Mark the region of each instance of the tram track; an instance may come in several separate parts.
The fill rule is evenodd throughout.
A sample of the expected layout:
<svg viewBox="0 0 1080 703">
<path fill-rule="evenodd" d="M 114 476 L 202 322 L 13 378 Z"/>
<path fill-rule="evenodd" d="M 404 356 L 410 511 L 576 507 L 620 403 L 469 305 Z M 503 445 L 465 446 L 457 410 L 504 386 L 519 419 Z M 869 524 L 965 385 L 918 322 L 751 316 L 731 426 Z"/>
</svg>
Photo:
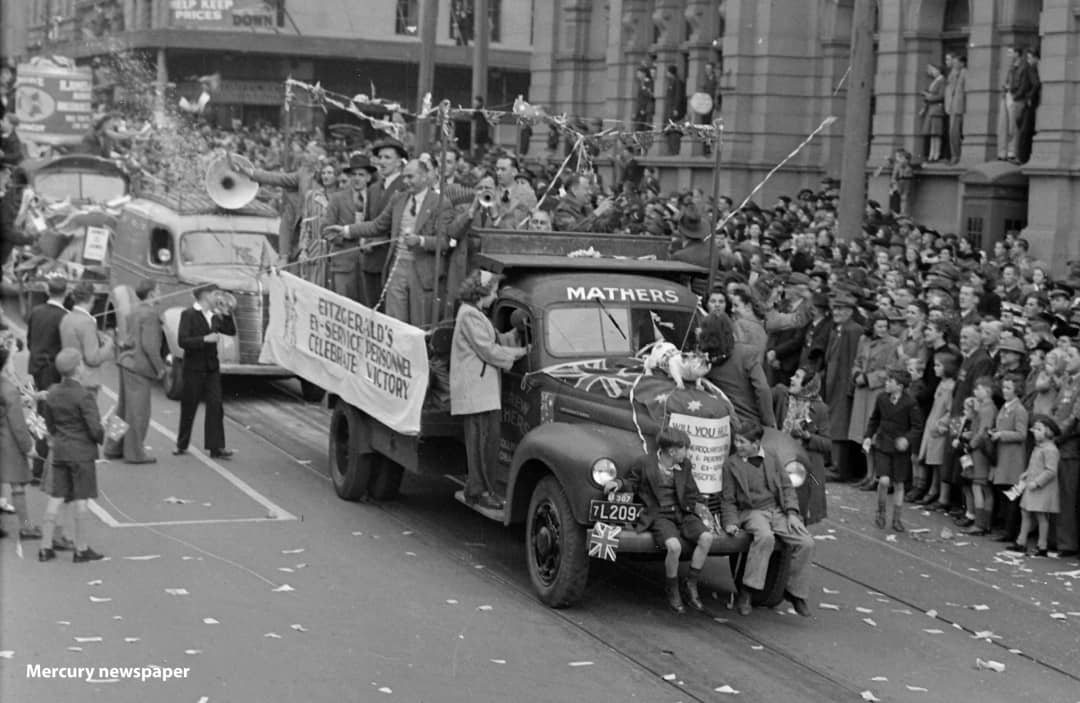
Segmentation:
<svg viewBox="0 0 1080 703">
<path fill-rule="evenodd" d="M 651 605 L 663 588 L 662 578 L 633 562 L 620 562 L 595 569 L 591 580 L 593 593 L 601 586 L 619 604 L 609 609 L 606 597 L 593 595 L 581 609 L 549 610 L 550 615 L 653 676 L 664 677 L 675 671 L 677 679 L 667 682 L 685 698 L 696 701 L 716 700 L 715 688 L 744 676 L 747 668 L 757 669 L 759 676 L 751 677 L 764 685 L 781 683 L 805 700 L 856 700 L 863 687 L 807 660 L 804 654 L 793 651 L 774 639 L 754 632 L 749 624 L 731 618 L 731 610 L 719 609 L 707 600 L 705 614 L 677 618 Z M 410 500 L 369 504 L 403 528 L 422 531 L 429 543 L 464 566 L 476 567 L 478 555 L 466 545 L 476 544 L 476 519 L 481 535 L 501 534 L 501 546 L 483 553 L 484 561 L 494 558 L 498 567 L 482 569 L 481 574 L 527 599 L 536 598 L 521 563 L 521 532 L 492 527 L 482 516 L 462 515 L 443 489 L 440 496 L 443 509 L 456 511 L 451 519 L 439 521 L 431 499 L 424 508 Z M 312 456 L 325 457 L 325 439 L 329 416 L 325 409 L 303 402 L 298 392 L 277 381 L 255 395 L 226 402 L 226 416 L 294 458 L 308 470 L 329 481 L 323 462 L 311 462 Z M 913 600 L 815 560 L 814 566 L 834 577 L 924 615 L 932 614 Z M 680 654 L 699 646 L 709 648 L 711 660 L 739 663 L 725 681 L 711 678 L 709 667 L 695 667 Z M 991 640 L 996 647 L 1080 684 L 1080 675 L 1036 655 L 1018 651 L 1014 644 L 1002 639 Z M 626 612 L 631 604 L 640 612 L 648 608 L 647 629 L 662 639 L 656 646 L 642 644 L 640 626 Z M 744 700 L 783 701 L 789 690 L 754 690 L 745 684 Z M 261 424 L 277 413 L 293 417 L 289 432 Z M 933 617 L 974 637 L 977 631 L 961 622 L 936 612 Z M 308 438 L 298 443 L 294 437 L 299 434 Z M 619 618 L 606 618 L 616 610 Z"/>
</svg>

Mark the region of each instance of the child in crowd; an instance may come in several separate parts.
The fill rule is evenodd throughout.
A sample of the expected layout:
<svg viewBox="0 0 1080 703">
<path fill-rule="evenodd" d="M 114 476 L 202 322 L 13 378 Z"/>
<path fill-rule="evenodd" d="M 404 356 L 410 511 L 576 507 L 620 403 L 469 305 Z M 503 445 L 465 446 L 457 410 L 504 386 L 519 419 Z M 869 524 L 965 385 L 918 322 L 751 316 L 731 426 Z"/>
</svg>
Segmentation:
<svg viewBox="0 0 1080 703">
<path fill-rule="evenodd" d="M 25 540 L 40 539 L 42 530 L 31 523 L 26 505 L 25 488 L 31 477 L 29 459 L 34 447 L 33 438 L 26 423 L 19 391 L 14 382 L 9 378 L 7 365 L 12 355 L 12 348 L 6 344 L 0 344 L 0 483 L 10 487 L 12 511 L 17 517 L 19 528 L 19 538 Z"/>
<path fill-rule="evenodd" d="M 86 529 L 89 522 L 87 500 L 97 497 L 95 461 L 98 457 L 98 447 L 104 440 L 105 434 L 94 393 L 81 384 L 80 380 L 85 370 L 81 353 L 74 348 L 65 348 L 58 353 L 54 364 L 62 380 L 49 389 L 44 404 L 44 417 L 52 443 L 51 452 L 52 462 L 51 485 L 46 487 L 49 498 L 46 507 L 42 540 L 42 545 L 52 545 L 57 512 L 62 502 L 74 503 L 74 535 L 75 549 L 73 561 L 79 563 L 102 559 L 103 555 L 88 547 Z M 39 548 L 38 559 L 43 562 L 55 559 L 56 555 L 52 546 Z"/>
<path fill-rule="evenodd" d="M 1015 484 L 1027 462 L 1026 442 L 1028 431 L 1028 413 L 1019 398 L 1023 391 L 1022 378 L 1018 375 L 1008 375 L 1001 382 L 1001 391 L 1004 403 L 998 412 L 994 427 L 989 434 L 990 440 L 996 444 L 996 462 L 991 470 L 990 483 L 993 487 L 992 504 L 998 506 L 1003 518 L 1003 531 L 995 536 L 998 541 L 1010 541 L 1016 532 L 1019 509 L 1016 503 L 1008 501 L 1003 493 Z M 986 506 L 987 513 L 992 516 L 992 507 Z"/>
<path fill-rule="evenodd" d="M 959 359 L 955 353 L 947 350 L 934 355 L 933 364 L 933 373 L 940 380 L 935 390 L 931 408 L 927 417 L 918 455 L 918 460 L 925 465 L 928 478 L 928 494 L 918 502 L 922 505 L 932 505 L 938 500 L 947 505 L 949 501 L 950 483 L 941 480 L 940 470 L 945 461 L 949 431 L 949 413 L 952 405 L 953 393 L 959 368 Z"/>
<path fill-rule="evenodd" d="M 905 389 L 911 384 L 910 374 L 904 369 L 894 368 L 889 370 L 885 381 L 884 392 L 878 396 L 866 427 L 863 451 L 869 454 L 873 449 L 873 464 L 877 479 L 877 516 L 874 524 L 880 529 L 886 528 L 887 497 L 891 486 L 893 488 L 894 506 L 892 529 L 898 532 L 904 531 L 901 514 L 904 497 L 904 487 L 912 478 L 912 447 L 919 438 L 923 428 L 923 416 L 916 401 Z"/>
<path fill-rule="evenodd" d="M 997 410 L 992 400 L 993 390 L 993 378 L 983 376 L 977 379 L 969 402 L 965 402 L 965 410 L 969 415 L 971 423 L 964 436 L 969 449 L 968 455 L 969 461 L 965 461 L 961 477 L 964 481 L 964 493 L 967 512 L 957 523 L 967 534 L 980 535 L 988 534 L 993 500 L 992 488 L 989 482 L 990 469 L 994 461 L 994 444 L 989 435 L 995 424 Z"/>
<path fill-rule="evenodd" d="M 1011 551 L 1025 552 L 1030 556 L 1047 556 L 1049 533 L 1050 515 L 1058 513 L 1060 508 L 1057 481 L 1059 451 L 1053 440 L 1060 432 L 1057 423 L 1046 415 L 1036 415 L 1032 420 L 1031 431 L 1036 443 L 1026 469 L 1019 478 L 1024 490 L 1020 498 L 1021 518 L 1020 531 L 1016 542 L 1009 547 Z M 1037 550 L 1028 550 L 1027 543 L 1032 527 L 1033 517 L 1038 526 Z"/>
</svg>

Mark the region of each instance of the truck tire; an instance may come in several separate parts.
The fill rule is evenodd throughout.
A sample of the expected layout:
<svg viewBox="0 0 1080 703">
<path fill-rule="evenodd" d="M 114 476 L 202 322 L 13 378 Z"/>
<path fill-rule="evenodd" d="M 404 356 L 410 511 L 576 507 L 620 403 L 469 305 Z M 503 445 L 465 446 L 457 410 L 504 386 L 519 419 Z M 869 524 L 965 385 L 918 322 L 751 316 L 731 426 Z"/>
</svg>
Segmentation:
<svg viewBox="0 0 1080 703">
<path fill-rule="evenodd" d="M 765 582 L 763 589 L 752 594 L 751 602 L 754 607 L 762 607 L 773 608 L 783 602 L 788 579 L 790 573 L 791 549 L 784 543 L 777 539 L 777 546 L 771 555 Z M 733 555 L 729 560 L 735 585 L 741 584 L 746 565 L 746 553 L 738 555 Z"/>
<path fill-rule="evenodd" d="M 378 501 L 386 501 L 396 499 L 400 493 L 400 487 L 403 479 L 404 469 L 401 465 L 384 456 L 377 455 L 377 460 L 373 464 L 368 490 L 371 497 Z"/>
<path fill-rule="evenodd" d="M 325 390 L 318 386 L 310 382 L 303 379 L 299 379 L 300 383 L 302 397 L 306 402 L 315 403 L 321 402 L 325 396 Z"/>
<path fill-rule="evenodd" d="M 173 400 L 181 400 L 183 389 L 183 358 L 171 357 L 171 361 L 167 361 L 167 370 L 163 381 L 165 394 L 168 399 Z"/>
<path fill-rule="evenodd" d="M 533 491 L 527 516 L 526 537 L 526 557 L 531 581 L 540 600 L 551 608 L 563 608 L 577 604 L 583 596 L 587 584 L 589 568 L 586 529 L 575 521 L 569 501 L 562 487 L 553 475 L 541 479 Z"/>
<path fill-rule="evenodd" d="M 336 494 L 344 500 L 355 501 L 366 498 L 374 464 L 378 459 L 378 455 L 373 453 L 361 453 L 358 446 L 361 418 L 358 411 L 344 403 L 338 403 L 335 407 L 330 420 L 329 443 L 329 460 L 331 477 Z"/>
</svg>

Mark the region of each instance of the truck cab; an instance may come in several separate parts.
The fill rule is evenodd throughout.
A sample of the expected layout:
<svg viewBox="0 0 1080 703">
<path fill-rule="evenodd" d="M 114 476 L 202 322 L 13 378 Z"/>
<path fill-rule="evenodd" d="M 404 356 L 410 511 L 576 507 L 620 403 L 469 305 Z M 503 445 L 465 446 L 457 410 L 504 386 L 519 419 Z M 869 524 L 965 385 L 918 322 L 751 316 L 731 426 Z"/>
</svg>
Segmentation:
<svg viewBox="0 0 1080 703">
<path fill-rule="evenodd" d="M 703 273 L 698 267 L 657 257 L 662 240 L 622 235 L 570 235 L 559 233 L 483 232 L 481 250 L 472 264 L 505 276 L 505 284 L 491 310 L 491 320 L 499 333 L 515 329 L 531 351 L 502 376 L 502 420 L 496 493 L 506 501 L 502 511 L 469 506 L 503 525 L 526 523 L 525 555 L 533 585 L 541 600 L 554 608 L 572 605 L 582 598 L 588 577 L 588 529 L 599 520 L 623 526 L 617 550 L 619 557 L 662 558 L 650 533 L 636 533 L 631 526 L 640 509 L 628 495 L 613 505 L 601 491 L 605 481 L 625 475 L 634 458 L 655 450 L 653 439 L 664 422 L 677 416 L 705 428 L 719 440 L 710 447 L 721 464 L 730 446 L 732 406 L 712 392 L 679 388 L 662 374 L 647 376 L 636 353 L 651 342 L 666 340 L 680 347 L 690 347 L 700 313 L 697 301 L 686 279 Z M 400 435 L 359 409 L 331 395 L 330 460 L 334 489 L 342 499 L 389 499 L 397 495 L 404 472 L 445 475 L 465 465 L 461 420 L 449 414 L 448 371 L 453 320 L 436 325 L 428 334 L 428 353 L 432 374 L 419 435 Z M 784 433 L 769 431 L 765 444 L 790 474 L 805 475 L 806 458 L 800 444 Z M 774 605 L 782 600 L 788 554 L 780 546 L 774 556 L 770 581 L 757 602 Z M 739 557 L 749 548 L 748 535 L 715 537 L 711 555 Z M 718 471 L 713 474 L 710 508 L 719 511 Z M 591 253 L 579 256 L 586 241 Z M 741 559 L 734 558 L 733 569 L 741 569 Z"/>
</svg>

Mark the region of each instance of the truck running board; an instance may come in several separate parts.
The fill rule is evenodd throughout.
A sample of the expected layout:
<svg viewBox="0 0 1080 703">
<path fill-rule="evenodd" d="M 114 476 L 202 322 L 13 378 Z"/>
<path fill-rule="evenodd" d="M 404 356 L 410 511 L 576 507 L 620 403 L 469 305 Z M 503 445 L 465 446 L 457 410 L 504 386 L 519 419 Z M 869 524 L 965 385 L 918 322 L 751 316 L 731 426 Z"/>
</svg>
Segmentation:
<svg viewBox="0 0 1080 703">
<path fill-rule="evenodd" d="M 466 503 L 464 490 L 459 490 L 454 493 L 455 499 L 467 507 L 492 520 L 503 523 L 505 515 L 505 509 L 498 510 L 486 508 L 479 505 L 470 505 Z"/>
</svg>

